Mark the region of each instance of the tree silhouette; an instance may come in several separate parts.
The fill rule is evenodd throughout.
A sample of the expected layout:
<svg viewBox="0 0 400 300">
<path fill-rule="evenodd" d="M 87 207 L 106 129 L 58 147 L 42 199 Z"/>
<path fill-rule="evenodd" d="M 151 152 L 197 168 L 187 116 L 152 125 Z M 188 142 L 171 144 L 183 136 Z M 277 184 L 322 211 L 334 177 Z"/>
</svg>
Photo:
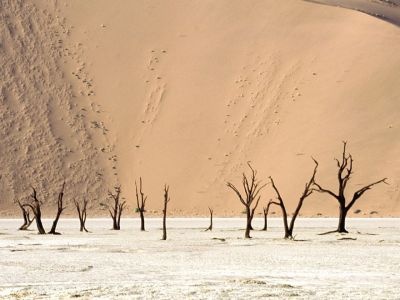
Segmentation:
<svg viewBox="0 0 400 300">
<path fill-rule="evenodd" d="M 120 222 L 122 213 L 126 205 L 126 201 L 121 202 L 120 199 L 121 191 L 121 187 L 119 186 L 115 186 L 117 187 L 114 187 L 115 192 L 113 193 L 109 191 L 108 193 L 109 197 L 113 200 L 113 202 L 112 206 L 109 206 L 109 212 L 111 217 L 113 221 L 113 230 L 120 230 Z"/>
<path fill-rule="evenodd" d="M 247 164 L 251 170 L 251 174 L 249 178 L 244 172 L 242 175 L 242 184 L 244 192 L 243 194 L 231 183 L 227 181 L 227 186 L 234 191 L 238 198 L 241 203 L 245 206 L 246 212 L 246 223 L 245 238 L 250 238 L 251 222 L 254 216 L 255 211 L 258 205 L 260 198 L 259 194 L 261 190 L 266 186 L 261 184 L 257 179 L 257 171 L 254 170 L 249 161 Z M 253 204 L 255 200 L 255 204 Z"/>
<path fill-rule="evenodd" d="M 139 189 L 136 181 L 135 182 L 136 198 L 137 204 L 137 211 L 139 212 L 141 221 L 141 231 L 145 231 L 145 221 L 144 216 L 146 200 L 147 200 L 147 196 L 145 196 L 142 190 L 142 179 L 140 176 L 139 183 Z"/>
<path fill-rule="evenodd" d="M 339 221 L 337 229 L 333 231 L 327 232 L 328 233 L 338 232 L 341 233 L 347 233 L 345 224 L 348 211 L 351 209 L 356 202 L 365 192 L 369 190 L 375 185 L 382 183 L 387 183 L 385 178 L 381 179 L 377 181 L 367 185 L 356 191 L 353 195 L 350 201 L 347 201 L 345 194 L 345 190 L 353 172 L 353 159 L 351 154 L 347 154 L 346 151 L 347 142 L 343 141 L 343 147 L 342 156 L 341 160 L 335 159 L 338 169 L 337 175 L 339 188 L 337 193 L 323 187 L 316 182 L 314 182 L 315 190 L 319 192 L 328 194 L 337 200 L 339 204 Z"/>
<path fill-rule="evenodd" d="M 305 185 L 304 191 L 300 197 L 297 205 L 289 224 L 288 219 L 287 211 L 282 197 L 272 177 L 269 177 L 273 188 L 277 196 L 278 202 L 270 201 L 269 204 L 273 204 L 277 205 L 281 207 L 284 226 L 285 233 L 284 238 L 287 239 L 293 239 L 293 231 L 296 219 L 301 209 L 305 199 L 311 195 L 313 191 L 313 186 L 318 166 L 317 160 L 316 162 L 314 159 L 315 165 L 312 175 L 310 179 Z"/>
</svg>

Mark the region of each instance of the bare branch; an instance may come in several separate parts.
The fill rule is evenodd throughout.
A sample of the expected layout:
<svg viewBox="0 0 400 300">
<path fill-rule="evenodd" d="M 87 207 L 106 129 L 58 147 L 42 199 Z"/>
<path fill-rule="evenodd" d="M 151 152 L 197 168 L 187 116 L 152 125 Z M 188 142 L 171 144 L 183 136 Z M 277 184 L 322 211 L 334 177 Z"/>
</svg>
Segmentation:
<svg viewBox="0 0 400 300">
<path fill-rule="evenodd" d="M 314 182 L 314 186 L 317 187 L 315 190 L 321 193 L 327 193 L 336 199 L 339 203 L 339 223 L 336 232 L 347 233 L 345 226 L 346 217 L 349 210 L 355 203 L 366 191 L 370 189 L 375 185 L 381 183 L 381 182 L 386 183 L 386 178 L 380 180 L 363 187 L 355 192 L 350 202 L 346 205 L 346 200 L 345 191 L 353 173 L 353 164 L 354 160 L 351 154 L 347 155 L 346 150 L 347 142 L 343 140 L 342 160 L 340 163 L 337 159 L 338 170 L 337 174 L 338 182 L 338 195 L 327 189 L 322 188 L 318 183 Z"/>
<path fill-rule="evenodd" d="M 229 182 L 227 182 L 227 186 L 233 190 L 235 192 L 239 199 L 241 203 L 245 206 L 247 206 L 247 205 L 242 197 L 242 196 L 239 191 L 234 185 Z"/>
<path fill-rule="evenodd" d="M 260 199 L 259 194 L 261 190 L 265 187 L 265 184 L 260 186 L 260 182 L 256 179 L 257 171 L 251 166 L 250 162 L 247 162 L 248 168 L 249 166 L 251 173 L 248 177 L 245 172 L 242 175 L 242 181 L 243 193 L 240 192 L 238 188 L 231 183 L 227 181 L 227 186 L 234 191 L 238 198 L 241 203 L 245 206 L 246 210 L 247 222 L 246 227 L 245 238 L 250 238 L 250 231 L 252 228 L 251 223 L 253 215 L 255 210 L 258 205 Z M 256 200 L 256 204 L 252 209 L 253 200 Z"/>
<path fill-rule="evenodd" d="M 283 201 L 279 191 L 276 186 L 272 177 L 270 176 L 269 176 L 272 186 L 275 191 L 277 195 L 277 199 L 278 199 L 280 203 L 283 203 Z"/>
<path fill-rule="evenodd" d="M 360 197 L 368 190 L 375 185 L 382 183 L 389 184 L 386 182 L 387 178 L 384 178 L 382 179 L 365 186 L 354 193 L 353 197 L 349 204 L 346 206 L 346 210 L 349 210 Z"/>
<path fill-rule="evenodd" d="M 321 193 L 327 193 L 333 197 L 337 199 L 339 197 L 336 194 L 329 190 L 322 188 L 318 183 L 314 182 L 314 185 L 319 189 L 315 189 L 313 190 Z"/>
<path fill-rule="evenodd" d="M 121 203 L 120 200 L 121 191 L 121 187 L 119 186 L 115 186 L 114 189 L 115 192 L 113 193 L 109 191 L 108 192 L 108 196 L 113 200 L 113 204 L 112 205 L 108 205 L 109 212 L 111 217 L 113 221 L 113 230 L 120 230 L 120 221 L 123 209 L 125 208 L 125 201 Z"/>
</svg>

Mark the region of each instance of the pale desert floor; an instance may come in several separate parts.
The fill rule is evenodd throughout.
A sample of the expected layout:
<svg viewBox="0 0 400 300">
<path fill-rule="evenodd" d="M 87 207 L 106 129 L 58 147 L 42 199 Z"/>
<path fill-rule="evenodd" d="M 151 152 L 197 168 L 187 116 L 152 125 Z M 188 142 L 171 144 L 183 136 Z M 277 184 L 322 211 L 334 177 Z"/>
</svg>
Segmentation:
<svg viewBox="0 0 400 300">
<path fill-rule="evenodd" d="M 252 240 L 244 240 L 242 227 L 244 219 L 226 219 L 214 219 L 214 232 L 203 232 L 209 219 L 168 219 L 169 239 L 161 242 L 160 219 L 147 219 L 148 232 L 139 232 L 137 219 L 122 219 L 122 230 L 118 232 L 109 230 L 111 223 L 109 219 L 89 219 L 86 226 L 92 233 L 86 234 L 78 232 L 78 220 L 60 220 L 59 229 L 64 235 L 56 236 L 38 236 L 35 231 L 21 232 L 16 230 L 21 220 L 0 220 L 0 299 L 79 298 L 141 298 L 170 299 L 174 297 L 194 299 L 222 298 L 229 299 L 254 297 L 267 298 L 319 298 L 398 299 L 400 290 L 400 219 L 352 219 L 348 221 L 350 234 L 345 236 L 336 234 L 320 236 L 316 234 L 335 228 L 336 219 L 299 219 L 295 237 L 299 241 L 287 241 L 282 239 L 281 219 L 271 219 L 269 232 L 254 230 Z M 254 225 L 258 228 L 262 227 L 262 219 L 256 219 Z M 338 240 L 344 237 L 357 239 Z"/>
</svg>

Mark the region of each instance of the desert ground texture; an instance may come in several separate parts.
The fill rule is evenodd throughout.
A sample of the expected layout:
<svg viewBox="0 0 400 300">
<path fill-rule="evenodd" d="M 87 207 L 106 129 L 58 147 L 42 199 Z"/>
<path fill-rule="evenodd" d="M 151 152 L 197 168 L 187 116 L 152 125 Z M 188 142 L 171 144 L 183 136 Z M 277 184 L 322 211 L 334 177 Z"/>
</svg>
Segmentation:
<svg viewBox="0 0 400 300">
<path fill-rule="evenodd" d="M 395 21 L 398 16 L 398 1 L 329 1 L 271 0 L 173 1 L 75 0 L 41 1 L 3 0 L 0 7 L 0 212 L 4 218 L 20 215 L 15 200 L 26 201 L 33 185 L 38 191 L 45 217 L 52 218 L 60 185 L 66 180 L 65 201 L 87 198 L 92 216 L 106 216 L 107 191 L 119 184 L 132 213 L 135 206 L 133 182 L 142 176 L 148 199 L 148 211 L 160 214 L 163 184 L 168 183 L 171 188 L 170 214 L 185 216 L 206 215 L 208 205 L 220 216 L 240 216 L 243 207 L 226 187 L 226 181 L 239 182 L 249 160 L 258 171 L 265 183 L 271 175 L 279 186 L 291 212 L 313 167 L 312 156 L 320 162 L 317 178 L 322 185 L 336 189 L 336 166 L 333 158 L 341 155 L 342 141 L 348 141 L 348 151 L 354 156 L 354 172 L 348 191 L 387 176 L 389 184 L 376 187 L 357 203 L 358 216 L 369 216 L 372 211 L 381 216 L 400 216 L 400 75 L 400 30 Z M 306 216 L 336 216 L 337 203 L 326 195 L 314 194 L 306 202 L 301 213 Z M 262 202 L 275 196 L 268 186 L 262 193 Z M 73 215 L 73 205 L 69 205 L 66 214 Z"/>
<path fill-rule="evenodd" d="M 268 232 L 257 230 L 263 226 L 261 219 L 254 219 L 253 240 L 243 240 L 244 218 L 219 218 L 214 220 L 214 231 L 204 232 L 209 223 L 207 218 L 174 218 L 168 220 L 168 241 L 161 241 L 161 219 L 156 218 L 147 220 L 147 232 L 139 232 L 139 219 L 123 219 L 120 232 L 110 230 L 112 222 L 108 219 L 89 219 L 87 223 L 90 233 L 80 233 L 78 220 L 64 219 L 60 221 L 59 229 L 63 234 L 59 236 L 39 236 L 35 231 L 23 232 L 16 230 L 21 221 L 0 219 L 0 299 L 53 299 L 90 298 L 109 299 L 111 294 L 116 299 L 170 299 L 176 297 L 190 299 L 288 298 L 301 299 L 398 299 L 400 276 L 398 271 L 400 266 L 400 220 L 394 218 L 350 219 L 348 223 L 350 234 L 317 235 L 335 227 L 337 219 L 298 219 L 295 240 L 284 240 L 281 218 L 270 218 Z"/>
</svg>

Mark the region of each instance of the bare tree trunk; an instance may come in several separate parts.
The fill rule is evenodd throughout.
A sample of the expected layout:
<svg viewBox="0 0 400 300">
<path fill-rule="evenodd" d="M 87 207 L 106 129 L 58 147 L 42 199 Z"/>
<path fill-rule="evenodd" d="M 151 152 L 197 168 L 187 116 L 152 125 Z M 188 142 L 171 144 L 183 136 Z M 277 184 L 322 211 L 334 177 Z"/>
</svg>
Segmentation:
<svg viewBox="0 0 400 300">
<path fill-rule="evenodd" d="M 167 238 L 166 223 L 166 206 L 165 204 L 165 209 L 163 211 L 163 233 L 162 240 L 166 240 Z"/>
<path fill-rule="evenodd" d="M 289 228 L 287 218 L 287 213 L 286 209 L 284 205 L 281 206 L 282 212 L 282 214 L 284 226 L 285 234 L 284 238 L 287 239 L 292 239 L 292 233 L 290 229 Z"/>
<path fill-rule="evenodd" d="M 58 207 L 56 216 L 54 221 L 53 222 L 51 229 L 49 232 L 49 234 L 55 234 L 59 235 L 61 233 L 56 232 L 56 228 L 60 217 L 65 207 L 63 207 L 63 199 L 64 193 L 65 181 L 62 186 L 61 190 L 59 194 L 57 203 Z"/>
<path fill-rule="evenodd" d="M 209 206 L 208 210 L 209 208 L 210 216 L 210 223 L 209 227 L 204 231 L 212 231 L 213 227 L 213 211 Z"/>
<path fill-rule="evenodd" d="M 142 188 L 142 179 L 140 176 L 139 181 L 139 189 L 137 184 L 135 180 L 135 184 L 136 195 L 137 205 L 137 211 L 139 212 L 141 221 L 141 231 L 145 231 L 145 217 L 144 219 L 145 205 L 147 200 L 147 196 L 144 196 L 144 194 Z"/>
<path fill-rule="evenodd" d="M 23 215 L 24 223 L 20 226 L 19 230 L 27 230 L 30 226 L 35 218 L 34 216 L 31 220 L 30 218 L 29 209 L 29 207 L 24 207 L 19 200 L 18 202 L 17 202 L 21 210 Z"/>
<path fill-rule="evenodd" d="M 259 197 L 256 202 L 255 206 L 251 209 L 250 220 L 250 230 L 254 230 L 253 225 L 252 227 L 252 223 L 255 213 L 255 211 L 258 205 L 260 198 L 261 197 Z"/>
<path fill-rule="evenodd" d="M 254 215 L 254 212 L 255 210 L 256 209 L 250 211 L 250 218 L 249 227 L 250 231 L 255 229 L 253 227 L 252 224 L 253 219 Z"/>
<path fill-rule="evenodd" d="M 60 211 L 57 211 L 57 213 L 52 225 L 51 230 L 47 233 L 51 234 L 60 235 L 60 233 L 56 232 L 56 229 L 58 221 L 60 217 L 61 213 Z"/>
<path fill-rule="evenodd" d="M 337 175 L 339 188 L 337 193 L 325 188 L 318 184 L 319 183 L 314 182 L 315 190 L 319 192 L 328 194 L 339 202 L 339 221 L 337 230 L 324 233 L 325 234 L 336 232 L 344 233 L 348 233 L 345 226 L 345 220 L 348 212 L 355 203 L 366 191 L 371 189 L 374 186 L 380 183 L 387 183 L 385 178 L 382 179 L 365 186 L 354 193 L 352 199 L 346 204 L 346 199 L 345 192 L 348 183 L 351 178 L 353 165 L 353 159 L 351 154 L 347 155 L 346 150 L 347 142 L 343 142 L 343 147 L 342 156 L 341 160 L 335 159 L 337 164 L 338 170 Z"/>
<path fill-rule="evenodd" d="M 113 193 L 109 191 L 108 194 L 111 199 L 113 199 L 114 203 L 113 203 L 112 207 L 108 206 L 109 212 L 111 217 L 113 221 L 113 230 L 120 230 L 120 224 L 121 216 L 126 204 L 126 201 L 120 202 L 121 189 L 119 185 L 114 188 L 115 189 L 115 193 Z"/>
<path fill-rule="evenodd" d="M 118 225 L 117 218 L 115 217 L 113 217 L 113 230 L 120 230 L 120 226 Z"/>
<path fill-rule="evenodd" d="M 82 205 L 75 201 L 74 202 L 75 205 L 77 210 L 80 223 L 80 232 L 85 231 L 85 232 L 89 232 L 86 228 L 85 224 L 87 216 L 87 208 L 88 200 L 86 199 L 84 199 Z"/>
<path fill-rule="evenodd" d="M 119 231 L 121 227 L 120 225 L 122 212 L 123 210 L 123 205 L 121 202 L 119 205 L 118 215 L 117 222 L 117 228 Z"/>
<path fill-rule="evenodd" d="M 315 164 L 314 170 L 312 175 L 309 181 L 305 184 L 305 188 L 300 198 L 291 220 L 290 225 L 288 225 L 288 220 L 287 211 L 282 198 L 277 187 L 276 186 L 271 176 L 270 178 L 272 186 L 275 191 L 277 195 L 278 202 L 270 201 L 268 205 L 275 204 L 281 207 L 284 226 L 285 233 L 284 238 L 287 239 L 293 239 L 293 232 L 295 221 L 300 211 L 305 199 L 312 194 L 313 190 L 312 187 L 315 183 L 315 178 L 318 166 L 318 162 L 314 160 Z"/>
<path fill-rule="evenodd" d="M 265 185 L 260 186 L 260 182 L 256 178 L 257 173 L 252 167 L 248 161 L 248 165 L 251 171 L 251 176 L 249 179 L 245 173 L 243 173 L 242 178 L 242 182 L 244 193 L 242 194 L 232 183 L 228 182 L 227 185 L 229 188 L 233 190 L 239 199 L 240 202 L 245 206 L 246 212 L 246 221 L 245 238 L 250 238 L 250 231 L 252 228 L 252 220 L 260 199 L 259 193 Z M 256 203 L 252 209 L 252 206 L 255 199 Z"/>
<path fill-rule="evenodd" d="M 246 225 L 245 234 L 245 238 L 251 238 L 250 234 L 251 228 L 251 218 L 250 207 L 246 206 Z"/>
<path fill-rule="evenodd" d="M 277 195 L 278 201 L 280 202 L 270 202 L 279 206 L 280 206 L 282 212 L 282 216 L 283 220 L 285 234 L 284 237 L 286 239 L 292 238 L 288 225 L 287 216 L 287 212 L 282 198 L 272 178 L 273 177 L 270 177 L 271 183 Z"/>
<path fill-rule="evenodd" d="M 41 202 L 38 200 L 37 195 L 36 189 L 32 187 L 32 189 L 33 191 L 31 195 L 32 203 L 29 203 L 23 204 L 23 207 L 27 207 L 31 208 L 34 214 L 34 218 L 35 218 L 38 231 L 39 234 L 46 234 L 46 232 L 43 226 L 41 219 Z"/>
<path fill-rule="evenodd" d="M 253 228 L 252 223 L 254 214 L 251 214 L 250 217 L 250 222 L 249 227 L 250 231 L 255 229 Z"/>
<path fill-rule="evenodd" d="M 84 232 L 89 232 L 85 226 L 85 221 L 84 219 L 80 219 L 80 232 L 86 231 Z"/>
<path fill-rule="evenodd" d="M 46 234 L 46 232 L 42 223 L 41 219 L 41 215 L 40 206 L 39 209 L 38 213 L 35 214 L 35 218 L 38 231 L 39 234 Z"/>
<path fill-rule="evenodd" d="M 339 220 L 338 225 L 337 232 L 342 233 L 348 233 L 348 232 L 345 227 L 345 223 L 347 214 L 347 211 L 345 205 L 339 205 Z"/>
<path fill-rule="evenodd" d="M 170 200 L 169 193 L 169 186 L 165 185 L 164 188 L 164 200 L 163 217 L 163 233 L 162 240 L 166 240 L 167 238 L 166 221 L 167 209 L 167 205 Z"/>
<path fill-rule="evenodd" d="M 263 208 L 264 220 L 264 226 L 262 230 L 265 231 L 267 231 L 268 227 L 267 218 L 268 214 L 268 210 L 265 208 Z"/>
<path fill-rule="evenodd" d="M 268 227 L 267 221 L 268 215 L 269 210 L 272 203 L 272 201 L 270 201 L 267 206 L 263 208 L 264 218 L 264 226 L 262 230 L 265 231 L 267 231 Z"/>
<path fill-rule="evenodd" d="M 145 231 L 145 220 L 143 211 L 140 211 L 141 227 L 141 231 Z"/>
</svg>

